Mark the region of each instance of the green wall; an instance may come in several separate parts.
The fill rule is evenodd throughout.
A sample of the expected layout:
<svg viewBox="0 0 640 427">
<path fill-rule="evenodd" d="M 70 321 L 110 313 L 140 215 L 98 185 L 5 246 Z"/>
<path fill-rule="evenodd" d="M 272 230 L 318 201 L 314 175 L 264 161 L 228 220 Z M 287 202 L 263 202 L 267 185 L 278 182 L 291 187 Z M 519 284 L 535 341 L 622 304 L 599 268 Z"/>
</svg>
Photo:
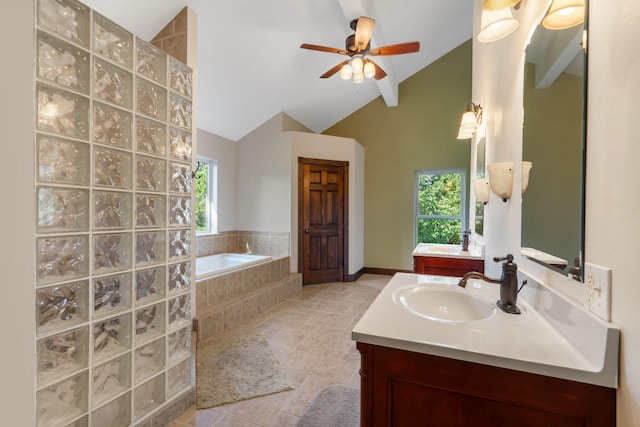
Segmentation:
<svg viewBox="0 0 640 427">
<path fill-rule="evenodd" d="M 463 168 L 467 170 L 467 182 L 470 162 L 470 140 L 456 140 L 460 117 L 471 100 L 472 58 L 472 42 L 467 41 L 400 84 L 398 107 L 387 107 L 381 96 L 325 131 L 324 134 L 354 138 L 365 147 L 365 208 L 364 267 L 411 270 L 414 245 L 414 174 L 415 170 Z"/>
<path fill-rule="evenodd" d="M 532 161 L 529 184 L 523 196 L 522 217 L 522 246 L 535 248 L 567 260 L 570 266 L 579 254 L 581 234 L 580 229 L 582 210 L 581 200 L 582 160 L 583 97 L 584 84 L 583 78 L 563 72 L 550 87 L 543 89 L 535 89 L 535 66 L 527 62 L 525 77 L 524 100 L 525 122 L 523 137 L 523 160 Z"/>
</svg>

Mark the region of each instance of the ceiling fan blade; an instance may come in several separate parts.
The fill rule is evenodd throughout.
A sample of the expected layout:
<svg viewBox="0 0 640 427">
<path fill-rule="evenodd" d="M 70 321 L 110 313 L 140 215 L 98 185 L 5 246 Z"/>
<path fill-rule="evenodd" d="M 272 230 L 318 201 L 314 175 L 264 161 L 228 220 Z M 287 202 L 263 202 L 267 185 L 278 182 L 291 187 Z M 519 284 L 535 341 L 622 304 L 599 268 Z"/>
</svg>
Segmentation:
<svg viewBox="0 0 640 427">
<path fill-rule="evenodd" d="M 420 48 L 420 43 L 416 41 L 417 42 L 410 42 L 393 45 L 385 46 L 371 49 L 369 53 L 373 56 L 392 55 L 405 54 L 409 53 L 418 52 Z"/>
<path fill-rule="evenodd" d="M 358 51 L 362 51 L 366 49 L 369 43 L 375 23 L 375 20 L 364 16 L 359 16 L 356 27 L 355 40 L 356 47 Z"/>
<path fill-rule="evenodd" d="M 387 73 L 379 66 L 373 61 L 369 59 L 367 61 L 372 63 L 375 69 L 375 75 L 373 76 L 375 80 L 379 80 L 387 76 Z"/>
<path fill-rule="evenodd" d="M 348 52 L 342 49 L 340 49 L 329 47 L 317 45 L 302 43 L 304 44 L 301 44 L 300 48 L 319 51 L 332 53 L 336 53 L 345 55 L 349 53 Z"/>
<path fill-rule="evenodd" d="M 327 78 L 332 76 L 342 69 L 342 68 L 345 64 L 349 63 L 349 59 L 344 61 L 338 64 L 319 77 L 323 79 Z"/>
</svg>

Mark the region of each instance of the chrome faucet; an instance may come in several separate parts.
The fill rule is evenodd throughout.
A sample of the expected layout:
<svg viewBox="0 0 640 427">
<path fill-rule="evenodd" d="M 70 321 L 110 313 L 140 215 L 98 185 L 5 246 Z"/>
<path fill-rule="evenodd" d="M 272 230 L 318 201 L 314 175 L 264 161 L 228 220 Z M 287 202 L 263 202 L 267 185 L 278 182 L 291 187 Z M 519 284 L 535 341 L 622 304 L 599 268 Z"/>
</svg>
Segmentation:
<svg viewBox="0 0 640 427">
<path fill-rule="evenodd" d="M 487 282 L 500 284 L 500 300 L 497 301 L 497 306 L 504 312 L 512 314 L 520 314 L 520 310 L 516 306 L 517 297 L 521 288 L 518 290 L 517 265 L 513 261 L 513 255 L 509 254 L 504 258 L 496 257 L 493 258 L 494 262 L 506 261 L 502 267 L 502 275 L 500 279 L 490 278 L 479 272 L 469 272 L 465 274 L 459 282 L 458 285 L 464 288 L 468 280 L 472 278 L 480 279 Z M 524 280 L 523 286 L 527 283 Z"/>
</svg>

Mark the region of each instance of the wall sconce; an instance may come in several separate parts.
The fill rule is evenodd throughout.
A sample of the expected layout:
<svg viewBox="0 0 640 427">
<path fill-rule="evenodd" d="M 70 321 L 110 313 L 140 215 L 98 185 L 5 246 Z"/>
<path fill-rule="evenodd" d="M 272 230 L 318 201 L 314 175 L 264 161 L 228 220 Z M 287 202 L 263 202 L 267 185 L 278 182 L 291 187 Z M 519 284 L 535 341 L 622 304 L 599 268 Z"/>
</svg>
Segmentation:
<svg viewBox="0 0 640 427">
<path fill-rule="evenodd" d="M 481 179 L 476 179 L 471 182 L 473 186 L 476 200 L 482 202 L 485 206 L 489 202 L 490 194 L 489 180 L 483 178 Z"/>
<path fill-rule="evenodd" d="M 491 190 L 495 195 L 499 197 L 505 202 L 511 197 L 513 185 L 513 176 L 514 162 L 502 162 L 500 163 L 487 164 L 487 169 L 489 176 L 489 182 Z"/>
<path fill-rule="evenodd" d="M 527 161 L 523 161 L 522 164 L 522 193 L 523 195 L 528 185 L 529 179 L 530 171 L 532 167 L 532 162 Z"/>
<path fill-rule="evenodd" d="M 472 138 L 476 131 L 479 125 L 482 121 L 482 107 L 473 103 L 469 103 L 466 110 L 462 117 L 457 138 L 459 140 Z"/>
<path fill-rule="evenodd" d="M 584 0 L 553 0 L 553 1 L 545 17 L 542 22 L 543 27 L 552 30 L 559 30 L 569 28 L 578 25 L 584 21 L 585 13 L 585 4 Z"/>
<path fill-rule="evenodd" d="M 493 10 L 485 9 L 483 3 L 483 8 L 481 20 L 481 29 L 478 35 L 478 41 L 483 42 L 491 42 L 499 40 L 505 37 L 514 31 L 518 27 L 519 23 L 513 16 L 509 7 Z"/>
</svg>

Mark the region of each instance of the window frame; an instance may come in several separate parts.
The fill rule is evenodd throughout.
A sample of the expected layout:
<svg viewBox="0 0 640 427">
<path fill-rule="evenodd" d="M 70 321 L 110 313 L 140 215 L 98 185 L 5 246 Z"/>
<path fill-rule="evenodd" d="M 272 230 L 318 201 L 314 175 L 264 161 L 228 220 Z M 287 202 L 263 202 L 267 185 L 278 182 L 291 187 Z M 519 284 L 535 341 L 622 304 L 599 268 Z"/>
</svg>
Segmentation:
<svg viewBox="0 0 640 427">
<path fill-rule="evenodd" d="M 418 223 L 420 219 L 443 219 L 460 220 L 461 226 L 461 232 L 468 229 L 468 222 L 467 183 L 467 170 L 464 168 L 449 168 L 445 169 L 432 169 L 416 170 L 414 174 L 414 211 L 413 209 L 414 249 L 418 243 Z M 422 215 L 418 213 L 419 205 L 419 178 L 423 175 L 443 175 L 445 174 L 459 174 L 461 179 L 460 190 L 460 216 L 434 215 Z"/>
<path fill-rule="evenodd" d="M 197 194 L 194 194 L 195 205 L 194 206 L 194 227 L 197 235 L 217 234 L 217 179 L 218 169 L 217 160 L 199 156 L 197 158 L 198 166 L 202 164 L 207 166 L 207 187 L 205 209 L 205 219 L 206 225 L 204 230 L 198 230 L 197 227 L 197 212 L 196 212 L 198 200 Z M 196 179 L 198 179 L 197 174 L 202 172 L 196 172 Z M 196 185 L 194 185 L 194 193 L 195 189 Z"/>
</svg>

